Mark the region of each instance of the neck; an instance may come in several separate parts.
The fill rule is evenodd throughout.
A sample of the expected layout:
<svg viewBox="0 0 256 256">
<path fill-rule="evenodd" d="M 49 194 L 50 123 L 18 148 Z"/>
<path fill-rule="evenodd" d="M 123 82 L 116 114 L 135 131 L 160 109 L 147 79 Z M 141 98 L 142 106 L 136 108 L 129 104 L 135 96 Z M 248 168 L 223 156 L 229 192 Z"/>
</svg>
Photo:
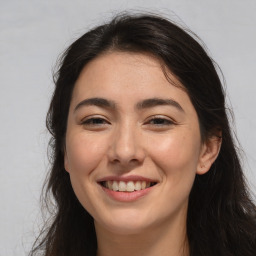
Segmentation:
<svg viewBox="0 0 256 256">
<path fill-rule="evenodd" d="M 143 255 L 152 256 L 160 255 L 163 256 L 189 256 L 189 249 L 188 242 L 186 234 L 186 221 L 176 221 L 171 223 L 166 223 L 163 225 L 152 228 L 133 234 L 117 234 L 113 233 L 108 230 L 101 227 L 95 223 L 95 226 L 97 235 L 98 249 L 97 256 L 118 256 L 116 255 L 128 256 L 132 255 L 135 256 L 139 256 Z"/>
</svg>

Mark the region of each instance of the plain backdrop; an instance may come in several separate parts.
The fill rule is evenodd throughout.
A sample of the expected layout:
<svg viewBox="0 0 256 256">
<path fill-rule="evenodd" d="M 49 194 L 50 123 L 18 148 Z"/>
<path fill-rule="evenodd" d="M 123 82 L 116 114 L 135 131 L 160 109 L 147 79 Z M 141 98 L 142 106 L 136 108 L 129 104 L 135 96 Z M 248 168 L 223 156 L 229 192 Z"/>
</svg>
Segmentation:
<svg viewBox="0 0 256 256">
<path fill-rule="evenodd" d="M 181 24 L 186 25 L 204 41 L 210 54 L 220 66 L 226 78 L 228 101 L 229 107 L 232 103 L 235 116 L 235 123 L 234 127 L 240 141 L 238 147 L 243 149 L 245 172 L 253 191 L 256 192 L 256 160 L 255 156 L 256 146 L 256 114 L 256 88 L 255 84 L 256 66 L 256 0 L 248 0 L 132 0 L 127 1 L 119 0 L 41 0 L 0 0 L 0 132 L 0 256 L 18 256 L 27 255 L 40 226 L 40 210 L 39 197 L 45 175 L 49 166 L 46 154 L 49 136 L 45 127 L 45 117 L 53 88 L 52 77 L 52 71 L 58 56 L 71 42 L 90 28 L 107 20 L 118 12 L 128 10 L 157 12 L 177 21 Z"/>
</svg>

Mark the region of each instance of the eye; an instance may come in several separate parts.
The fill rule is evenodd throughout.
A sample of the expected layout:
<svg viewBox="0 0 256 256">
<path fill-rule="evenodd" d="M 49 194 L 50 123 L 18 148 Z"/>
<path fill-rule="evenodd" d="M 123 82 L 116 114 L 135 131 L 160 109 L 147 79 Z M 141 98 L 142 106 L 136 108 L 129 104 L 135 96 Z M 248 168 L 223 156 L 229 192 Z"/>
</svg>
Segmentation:
<svg viewBox="0 0 256 256">
<path fill-rule="evenodd" d="M 146 121 L 146 123 L 145 124 L 160 128 L 161 127 L 171 126 L 176 124 L 175 121 L 174 121 L 169 118 L 161 116 L 154 116 L 150 118 Z"/>
<path fill-rule="evenodd" d="M 153 118 L 155 119 L 151 119 L 149 122 L 150 124 L 159 125 L 169 125 L 173 123 L 169 120 L 162 118 Z"/>
<path fill-rule="evenodd" d="M 81 123 L 83 126 L 91 128 L 103 128 L 105 126 L 111 124 L 107 120 L 101 117 L 89 117 L 87 118 L 82 120 Z"/>
</svg>

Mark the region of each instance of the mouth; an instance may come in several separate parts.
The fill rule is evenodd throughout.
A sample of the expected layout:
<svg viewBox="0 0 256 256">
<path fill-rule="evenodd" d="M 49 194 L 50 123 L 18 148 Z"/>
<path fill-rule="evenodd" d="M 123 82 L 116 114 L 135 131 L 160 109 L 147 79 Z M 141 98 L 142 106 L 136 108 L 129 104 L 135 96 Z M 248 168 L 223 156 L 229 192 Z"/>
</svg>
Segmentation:
<svg viewBox="0 0 256 256">
<path fill-rule="evenodd" d="M 122 181 L 112 180 L 108 180 L 106 181 L 102 181 L 98 183 L 103 187 L 112 191 L 119 192 L 132 192 L 144 190 L 151 187 L 155 186 L 158 183 L 156 182 L 151 182 L 142 180 L 132 181 Z"/>
</svg>

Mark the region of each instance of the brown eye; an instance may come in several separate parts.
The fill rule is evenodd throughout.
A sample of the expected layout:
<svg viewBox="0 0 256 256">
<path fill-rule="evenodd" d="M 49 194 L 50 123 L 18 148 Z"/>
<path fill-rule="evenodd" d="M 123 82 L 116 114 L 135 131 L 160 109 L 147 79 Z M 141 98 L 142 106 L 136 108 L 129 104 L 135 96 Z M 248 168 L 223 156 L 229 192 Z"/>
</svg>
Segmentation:
<svg viewBox="0 0 256 256">
<path fill-rule="evenodd" d="M 91 117 L 93 118 L 88 118 L 82 121 L 81 124 L 85 126 L 94 126 L 99 127 L 97 126 L 102 126 L 110 124 L 108 121 L 103 118 L 97 117 Z"/>
<path fill-rule="evenodd" d="M 175 124 L 175 122 L 169 118 L 161 116 L 154 116 L 152 117 L 146 121 L 146 124 L 158 127 L 166 126 L 170 126 Z"/>
<path fill-rule="evenodd" d="M 89 119 L 84 121 L 83 124 L 87 124 L 98 125 L 106 123 L 104 119 L 98 118 L 91 118 Z"/>
<path fill-rule="evenodd" d="M 170 125 L 174 123 L 170 120 L 162 118 L 155 118 L 151 119 L 148 123 L 154 125 L 160 125 L 158 126 L 163 125 Z"/>
</svg>

